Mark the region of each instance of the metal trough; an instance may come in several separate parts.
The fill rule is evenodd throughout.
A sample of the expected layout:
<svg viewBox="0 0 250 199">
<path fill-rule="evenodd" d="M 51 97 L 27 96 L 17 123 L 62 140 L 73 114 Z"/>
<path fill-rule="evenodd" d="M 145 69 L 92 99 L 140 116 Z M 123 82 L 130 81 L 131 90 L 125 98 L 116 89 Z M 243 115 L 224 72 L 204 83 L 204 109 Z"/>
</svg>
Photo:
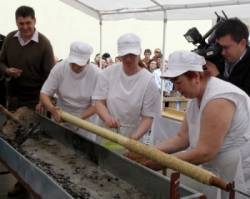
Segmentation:
<svg viewBox="0 0 250 199">
<path fill-rule="evenodd" d="M 64 145 L 78 152 L 79 155 L 86 156 L 95 163 L 97 167 L 107 171 L 118 178 L 135 187 L 140 191 L 150 195 L 153 199 L 166 199 L 170 198 L 170 179 L 160 174 L 142 166 L 116 153 L 109 150 L 104 147 L 85 138 L 80 135 L 76 134 L 70 130 L 61 126 L 46 118 L 39 115 L 40 127 L 39 132 L 43 132 L 52 138 L 58 141 Z M 39 197 L 45 199 L 68 199 L 75 198 L 72 194 L 68 193 L 59 183 L 35 164 L 32 160 L 28 159 L 2 138 L 0 138 L 0 159 L 23 183 Z M 202 198 L 202 194 L 194 190 L 180 184 L 179 191 L 179 196 L 182 198 L 189 199 Z M 0 114 L 0 125 L 6 119 Z M 101 199 L 102 197 L 91 196 L 85 197 L 92 199 L 92 198 Z"/>
</svg>

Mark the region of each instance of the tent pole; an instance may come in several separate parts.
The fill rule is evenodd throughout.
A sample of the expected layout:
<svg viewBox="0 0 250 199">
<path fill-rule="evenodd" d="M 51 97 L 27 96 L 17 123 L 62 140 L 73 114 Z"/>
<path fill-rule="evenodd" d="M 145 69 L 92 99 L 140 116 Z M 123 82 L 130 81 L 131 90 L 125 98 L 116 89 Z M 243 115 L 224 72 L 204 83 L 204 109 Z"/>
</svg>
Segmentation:
<svg viewBox="0 0 250 199">
<path fill-rule="evenodd" d="M 100 47 L 99 51 L 100 55 L 99 67 L 102 68 L 102 23 L 103 25 L 102 21 L 102 17 L 100 16 L 99 20 L 100 18 L 99 22 L 100 28 L 100 34 L 99 32 L 100 37 L 99 41 L 100 41 L 99 45 Z"/>
<path fill-rule="evenodd" d="M 165 51 L 166 37 L 166 32 L 167 18 L 167 12 L 168 11 L 164 10 L 164 14 L 163 25 L 163 37 L 162 52 L 162 56 L 163 54 L 162 60 L 162 64 L 166 63 L 165 62 Z M 164 68 L 164 65 L 163 66 Z"/>
<path fill-rule="evenodd" d="M 167 12 L 168 11 L 164 10 L 163 28 L 163 37 L 162 52 L 162 61 L 161 65 L 162 65 L 161 71 L 162 71 L 166 70 L 165 65 L 165 51 L 166 37 L 166 33 L 167 17 Z M 164 84 L 164 80 L 161 79 L 161 110 L 162 112 L 165 106 L 163 99 L 164 101 L 164 86 L 165 88 Z"/>
</svg>

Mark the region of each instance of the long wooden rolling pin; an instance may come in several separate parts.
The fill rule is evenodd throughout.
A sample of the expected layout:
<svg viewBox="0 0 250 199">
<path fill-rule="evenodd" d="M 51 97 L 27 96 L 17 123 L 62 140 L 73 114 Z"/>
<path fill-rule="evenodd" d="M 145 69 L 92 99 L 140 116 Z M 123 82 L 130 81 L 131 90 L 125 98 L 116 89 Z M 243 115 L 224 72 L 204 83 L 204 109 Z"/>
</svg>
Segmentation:
<svg viewBox="0 0 250 199">
<path fill-rule="evenodd" d="M 218 187 L 224 190 L 229 191 L 233 189 L 231 183 L 226 182 L 222 179 L 216 176 L 211 172 L 187 162 L 179 159 L 174 156 L 158 150 L 151 146 L 145 145 L 139 142 L 113 132 L 107 129 L 103 128 L 85 120 L 83 120 L 64 111 L 60 111 L 61 118 L 66 122 L 70 123 L 81 128 L 85 129 L 98 135 L 121 145 L 133 152 L 137 153 L 157 162 L 163 166 L 173 169 L 202 183 Z"/>
</svg>

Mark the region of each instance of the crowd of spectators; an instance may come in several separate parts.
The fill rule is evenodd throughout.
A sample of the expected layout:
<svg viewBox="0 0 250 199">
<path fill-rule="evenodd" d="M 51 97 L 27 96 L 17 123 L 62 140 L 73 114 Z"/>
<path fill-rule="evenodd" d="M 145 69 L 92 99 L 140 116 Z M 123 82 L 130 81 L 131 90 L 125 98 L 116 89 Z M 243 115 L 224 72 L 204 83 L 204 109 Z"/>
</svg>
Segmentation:
<svg viewBox="0 0 250 199">
<path fill-rule="evenodd" d="M 144 57 L 141 57 L 139 61 L 139 65 L 144 68 L 151 72 L 152 72 L 156 69 L 161 67 L 162 61 L 163 56 L 160 48 L 156 48 L 154 51 L 154 53 L 152 56 L 152 51 L 149 49 L 145 49 L 144 52 Z M 114 63 L 121 62 L 121 60 L 119 56 L 112 58 L 111 54 L 108 52 L 106 52 L 101 55 L 102 54 L 98 53 L 96 54 L 92 62 L 102 69 L 103 69 Z M 150 67 L 151 64 L 151 69 Z M 100 61 L 101 59 L 101 63 Z"/>
</svg>

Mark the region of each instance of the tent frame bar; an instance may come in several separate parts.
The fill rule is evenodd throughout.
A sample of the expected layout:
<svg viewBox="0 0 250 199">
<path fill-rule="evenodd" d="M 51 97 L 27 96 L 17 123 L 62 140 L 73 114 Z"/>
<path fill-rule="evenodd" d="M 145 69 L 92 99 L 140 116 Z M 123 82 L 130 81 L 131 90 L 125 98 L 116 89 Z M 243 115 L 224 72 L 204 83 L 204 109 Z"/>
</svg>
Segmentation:
<svg viewBox="0 0 250 199">
<path fill-rule="evenodd" d="M 100 14 L 104 16 L 104 15 L 121 14 L 141 13 L 148 12 L 159 12 L 165 10 L 170 10 L 185 9 L 204 8 L 209 7 L 228 6 L 239 5 L 250 4 L 250 0 L 241 1 L 237 0 L 233 0 L 235 1 L 222 1 L 215 3 L 197 3 L 193 4 L 175 5 L 161 5 L 157 3 L 157 7 L 152 7 L 141 9 L 133 9 L 135 10 L 130 9 L 126 9 L 122 10 L 123 9 L 116 10 L 104 11 L 100 11 Z M 151 1 L 154 2 L 155 4 L 155 1 Z M 158 7 L 161 6 L 160 8 Z"/>
<path fill-rule="evenodd" d="M 138 13 L 155 12 L 160 12 L 166 10 L 166 11 L 170 10 L 187 9 L 203 8 L 210 7 L 228 6 L 239 5 L 250 4 L 250 0 L 236 0 L 220 1 L 212 3 L 208 3 L 206 2 L 202 3 L 182 4 L 183 5 L 175 4 L 170 5 L 168 4 L 161 4 L 155 0 L 150 0 L 156 5 L 149 7 L 140 9 L 136 9 L 124 8 L 106 11 L 94 9 L 94 8 L 88 5 L 87 5 L 80 0 L 60 0 L 63 2 L 77 9 L 82 11 L 83 10 L 88 14 L 93 17 L 100 20 L 100 16 L 104 19 L 102 16 L 105 16 L 117 14 L 119 15 L 126 14 Z"/>
</svg>

